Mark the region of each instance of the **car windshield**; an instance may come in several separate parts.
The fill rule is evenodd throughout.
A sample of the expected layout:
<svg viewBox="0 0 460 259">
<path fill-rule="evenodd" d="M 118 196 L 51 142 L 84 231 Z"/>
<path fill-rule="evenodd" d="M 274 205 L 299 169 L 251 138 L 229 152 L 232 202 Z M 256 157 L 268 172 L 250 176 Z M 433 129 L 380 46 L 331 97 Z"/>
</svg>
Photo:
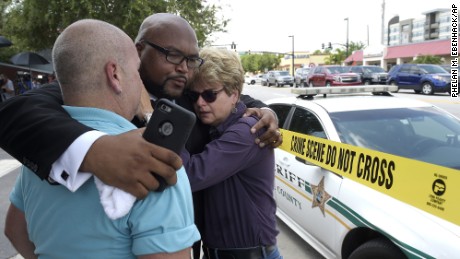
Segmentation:
<svg viewBox="0 0 460 259">
<path fill-rule="evenodd" d="M 282 71 L 278 73 L 279 75 L 284 76 L 289 76 L 289 72 L 287 71 Z"/>
<path fill-rule="evenodd" d="M 303 75 L 307 75 L 309 73 L 309 69 L 305 69 L 301 71 L 302 76 Z"/>
<path fill-rule="evenodd" d="M 442 65 L 441 67 L 445 70 L 446 70 L 447 73 L 451 73 L 452 67 L 448 65 Z"/>
<path fill-rule="evenodd" d="M 372 73 L 376 73 L 376 72 L 378 73 L 385 72 L 385 70 L 383 68 L 375 66 L 376 67 L 364 67 L 365 72 Z"/>
<path fill-rule="evenodd" d="M 331 74 L 335 74 L 344 73 L 348 72 L 346 67 L 342 67 L 338 66 L 336 67 L 327 67 L 327 69 Z"/>
<path fill-rule="evenodd" d="M 433 66 L 420 66 L 421 70 L 428 74 L 445 73 L 447 72 L 441 67 L 436 65 L 431 65 Z"/>
<path fill-rule="evenodd" d="M 460 169 L 460 159 L 457 158 L 460 153 L 460 121 L 434 108 L 401 108 L 399 109 L 391 109 L 339 112 L 330 115 L 338 132 L 342 142 L 349 144 L 422 161 L 456 169 Z"/>
</svg>

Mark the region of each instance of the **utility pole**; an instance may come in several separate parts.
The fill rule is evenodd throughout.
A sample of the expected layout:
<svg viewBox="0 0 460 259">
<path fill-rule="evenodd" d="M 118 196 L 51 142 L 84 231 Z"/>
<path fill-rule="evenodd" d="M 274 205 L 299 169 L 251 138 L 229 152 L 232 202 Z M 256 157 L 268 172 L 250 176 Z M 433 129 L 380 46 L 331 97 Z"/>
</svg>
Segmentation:
<svg viewBox="0 0 460 259">
<path fill-rule="evenodd" d="M 347 28 L 346 43 L 346 58 L 348 57 L 349 49 L 349 18 L 347 17 L 348 18 L 343 19 L 347 21 Z"/>
<path fill-rule="evenodd" d="M 384 38 L 385 33 L 384 29 L 385 23 L 385 0 L 383 0 L 382 5 L 382 9 L 381 26 L 381 44 L 384 45 L 385 45 L 384 39 L 385 37 Z"/>
<path fill-rule="evenodd" d="M 294 67 L 295 62 L 294 61 L 295 57 L 294 56 L 294 35 L 289 35 L 291 36 L 287 36 L 292 38 L 292 76 L 294 77 L 295 70 Z"/>
</svg>

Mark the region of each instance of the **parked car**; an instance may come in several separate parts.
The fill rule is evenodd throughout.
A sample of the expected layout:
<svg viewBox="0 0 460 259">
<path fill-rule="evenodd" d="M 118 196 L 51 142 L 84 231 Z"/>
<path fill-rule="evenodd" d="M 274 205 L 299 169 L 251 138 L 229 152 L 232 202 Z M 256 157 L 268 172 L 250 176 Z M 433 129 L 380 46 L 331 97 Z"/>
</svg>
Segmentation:
<svg viewBox="0 0 460 259">
<path fill-rule="evenodd" d="M 301 86 L 307 86 L 306 81 L 307 76 L 309 71 L 310 71 L 310 68 L 306 67 L 308 68 L 297 68 L 295 72 L 294 81 L 296 87 Z"/>
<path fill-rule="evenodd" d="M 277 205 L 277 216 L 288 226 L 326 258 L 457 258 L 460 254 L 460 226 L 417 208 L 370 187 L 363 182 L 358 182 L 306 161 L 307 154 L 299 156 L 280 148 L 275 148 L 276 172 L 274 194 Z M 265 101 L 278 116 L 280 128 L 291 131 L 337 142 L 379 151 L 394 155 L 407 157 L 421 161 L 460 170 L 460 120 L 431 104 L 417 100 L 392 96 L 388 92 L 386 96 L 357 93 L 356 89 L 365 87 L 355 86 L 340 88 L 340 96 L 305 98 L 310 90 L 313 94 L 321 90 L 337 91 L 337 88 L 327 87 L 291 89 L 300 95 Z M 326 151 L 308 139 L 305 150 L 321 157 L 321 152 Z M 283 140 L 289 142 L 288 147 L 299 149 L 301 144 L 295 145 L 295 138 Z M 411 190 L 420 188 L 418 180 L 414 179 Z M 376 171 L 376 176 L 385 178 L 386 173 Z M 351 96 L 344 95 L 349 87 Z M 430 192 L 434 200 L 439 197 Z M 374 158 L 372 167 L 378 162 Z M 428 193 L 430 186 L 424 186 Z M 460 188 L 456 184 L 451 188 Z M 412 168 L 415 172 L 420 168 Z"/>
<path fill-rule="evenodd" d="M 270 88 L 271 85 L 274 85 L 278 87 L 286 85 L 288 85 L 292 87 L 294 83 L 294 79 L 293 78 L 289 73 L 288 71 L 269 71 L 268 73 L 267 84 Z"/>
<path fill-rule="evenodd" d="M 450 95 L 451 89 L 451 74 L 438 65 L 428 64 L 400 64 L 392 67 L 388 74 L 387 84 L 397 85 L 399 89 L 413 89 L 415 93 L 422 93 L 428 95 L 433 94 L 436 92 L 448 92 Z"/>
<path fill-rule="evenodd" d="M 308 86 L 312 87 L 325 86 L 349 86 L 358 85 L 362 84 L 359 74 L 348 72 L 347 67 L 339 66 L 317 66 L 307 77 L 308 82 Z"/>
<path fill-rule="evenodd" d="M 361 78 L 361 80 L 364 85 L 377 84 L 386 84 L 387 79 L 388 77 L 388 73 L 382 68 L 378 66 L 350 66 L 349 68 L 349 72 L 353 72 L 359 74 Z"/>
<path fill-rule="evenodd" d="M 245 83 L 251 85 L 252 85 L 256 84 L 257 80 L 257 77 L 252 75 L 248 75 L 250 76 L 245 76 Z"/>
<path fill-rule="evenodd" d="M 260 84 L 263 86 L 268 86 L 268 73 L 260 75 Z"/>
</svg>

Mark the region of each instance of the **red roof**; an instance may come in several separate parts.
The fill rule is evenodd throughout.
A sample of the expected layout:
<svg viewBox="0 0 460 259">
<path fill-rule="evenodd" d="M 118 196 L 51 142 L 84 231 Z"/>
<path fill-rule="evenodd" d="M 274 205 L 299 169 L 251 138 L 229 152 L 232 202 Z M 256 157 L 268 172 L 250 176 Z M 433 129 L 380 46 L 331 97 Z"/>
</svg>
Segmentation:
<svg viewBox="0 0 460 259">
<path fill-rule="evenodd" d="M 424 42 L 405 45 L 393 46 L 388 46 L 386 55 L 384 59 L 389 59 L 409 57 L 414 57 L 422 55 L 450 55 L 450 39 L 445 40 L 440 40 Z"/>
<path fill-rule="evenodd" d="M 358 50 L 354 52 L 353 53 L 353 54 L 347 57 L 344 61 L 346 63 L 359 61 L 360 62 L 364 61 L 363 60 L 363 50 Z"/>
</svg>

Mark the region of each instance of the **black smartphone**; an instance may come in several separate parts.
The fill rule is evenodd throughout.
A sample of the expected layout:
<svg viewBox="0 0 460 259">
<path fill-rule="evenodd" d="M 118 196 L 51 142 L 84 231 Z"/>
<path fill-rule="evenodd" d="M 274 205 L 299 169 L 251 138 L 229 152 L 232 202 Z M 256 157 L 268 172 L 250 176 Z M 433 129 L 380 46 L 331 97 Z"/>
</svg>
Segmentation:
<svg viewBox="0 0 460 259">
<path fill-rule="evenodd" d="M 178 105 L 167 99 L 159 99 L 156 104 L 150 120 L 144 132 L 143 137 L 148 141 L 155 144 L 169 149 L 179 154 L 184 147 L 194 125 L 196 120 L 196 115 L 192 112 Z"/>
<path fill-rule="evenodd" d="M 156 104 L 152 115 L 142 136 L 148 141 L 152 143 L 169 149 L 179 154 L 184 147 L 196 121 L 196 115 L 192 112 L 178 105 L 167 99 L 159 99 Z M 159 192 L 163 191 L 167 186 L 166 180 L 154 172 L 152 172 L 160 184 L 156 191 Z"/>
</svg>

